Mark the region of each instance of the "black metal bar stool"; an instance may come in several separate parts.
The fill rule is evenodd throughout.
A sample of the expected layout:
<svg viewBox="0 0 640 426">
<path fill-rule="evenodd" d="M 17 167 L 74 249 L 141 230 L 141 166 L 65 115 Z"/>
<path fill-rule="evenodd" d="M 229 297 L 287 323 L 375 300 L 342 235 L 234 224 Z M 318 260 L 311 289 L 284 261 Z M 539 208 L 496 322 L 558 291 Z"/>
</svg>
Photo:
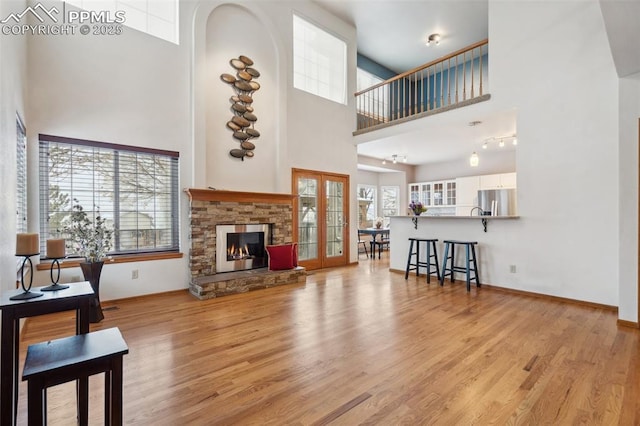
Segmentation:
<svg viewBox="0 0 640 426">
<path fill-rule="evenodd" d="M 440 279 L 440 272 L 437 254 L 436 243 L 439 239 L 431 239 L 409 238 L 410 243 L 406 269 L 405 272 L 405 279 L 408 279 L 409 272 L 412 270 L 416 270 L 416 276 L 419 276 L 419 268 L 423 267 L 427 269 L 427 283 L 430 283 L 431 267 L 434 266 L 438 279 Z M 426 248 L 426 261 L 420 261 L 420 244 L 425 242 Z M 412 263 L 412 257 L 415 256 L 415 263 Z M 435 258 L 434 263 L 430 260 Z M 414 249 L 414 242 L 415 244 L 415 252 Z"/>
<path fill-rule="evenodd" d="M 455 282 L 454 273 L 457 272 L 461 272 L 466 274 L 466 281 L 467 291 L 470 291 L 470 284 L 472 280 L 475 280 L 477 287 L 481 287 L 477 266 L 475 248 L 476 242 L 449 240 L 444 240 L 444 257 L 442 269 L 442 273 L 440 277 L 440 284 L 443 285 L 446 276 L 450 276 L 451 282 Z M 466 258 L 464 267 L 455 265 L 455 249 L 456 245 L 465 245 L 465 250 Z M 471 277 L 471 272 L 473 268 L 474 277 Z M 449 267 L 447 267 L 447 261 L 450 260 Z M 449 256 L 449 251 L 451 252 Z"/>
</svg>

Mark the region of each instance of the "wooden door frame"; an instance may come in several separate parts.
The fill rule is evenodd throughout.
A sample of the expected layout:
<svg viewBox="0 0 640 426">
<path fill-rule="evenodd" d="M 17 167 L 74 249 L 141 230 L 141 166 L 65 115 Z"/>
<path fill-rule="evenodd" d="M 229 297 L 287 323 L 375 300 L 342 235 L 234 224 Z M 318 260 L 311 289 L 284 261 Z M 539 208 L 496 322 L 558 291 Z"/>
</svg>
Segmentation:
<svg viewBox="0 0 640 426">
<path fill-rule="evenodd" d="M 294 196 L 292 232 L 295 240 L 297 241 L 298 235 L 298 219 L 299 200 L 297 188 L 297 177 L 306 176 L 319 180 L 318 207 L 319 218 L 318 229 L 318 242 L 326 241 L 326 223 L 324 216 L 326 209 L 326 199 L 324 190 L 325 178 L 330 178 L 345 179 L 344 195 L 343 193 L 345 207 L 344 216 L 345 223 L 344 230 L 344 264 L 327 264 L 326 251 L 324 245 L 319 244 L 318 251 L 318 260 L 309 261 L 305 261 L 307 269 L 317 269 L 326 267 L 343 266 L 349 264 L 350 256 L 350 175 L 307 169 L 291 168 L 291 192 Z"/>
</svg>

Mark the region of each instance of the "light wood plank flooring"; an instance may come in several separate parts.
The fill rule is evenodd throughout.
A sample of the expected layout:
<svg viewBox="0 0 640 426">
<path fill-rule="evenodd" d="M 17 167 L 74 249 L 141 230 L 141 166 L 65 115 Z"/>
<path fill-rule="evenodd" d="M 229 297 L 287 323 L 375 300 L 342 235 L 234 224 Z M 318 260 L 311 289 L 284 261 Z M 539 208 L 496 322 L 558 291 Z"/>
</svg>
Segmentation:
<svg viewBox="0 0 640 426">
<path fill-rule="evenodd" d="M 124 407 L 126 425 L 297 424 L 301 425 L 410 424 L 466 425 L 474 424 L 629 425 L 640 424 L 640 331 L 616 326 L 616 313 L 607 310 L 501 292 L 487 287 L 467 293 L 462 282 L 440 286 L 433 280 L 428 286 L 424 278 L 388 272 L 388 260 L 365 260 L 363 255 L 359 265 L 312 273 L 305 285 L 291 285 L 201 302 L 184 292 L 106 303 L 105 320 L 91 330 L 119 326 L 131 350 L 124 358 Z M 74 314 L 64 313 L 30 319 L 23 334 L 21 360 L 28 344 L 74 334 Z M 75 385 L 65 384 L 48 390 L 49 425 L 71 425 L 75 418 Z M 91 378 L 90 409 L 91 424 L 102 424 L 103 379 L 101 375 Z M 19 424 L 26 424 L 26 382 L 20 383 Z"/>
</svg>

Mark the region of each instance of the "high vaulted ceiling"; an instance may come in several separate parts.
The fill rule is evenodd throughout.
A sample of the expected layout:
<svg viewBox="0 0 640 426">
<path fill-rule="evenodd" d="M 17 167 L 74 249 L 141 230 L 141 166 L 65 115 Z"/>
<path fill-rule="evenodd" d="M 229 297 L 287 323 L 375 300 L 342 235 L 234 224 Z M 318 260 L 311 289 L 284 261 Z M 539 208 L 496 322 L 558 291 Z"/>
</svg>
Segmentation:
<svg viewBox="0 0 640 426">
<path fill-rule="evenodd" d="M 317 4 L 356 27 L 359 53 L 398 73 L 414 68 L 488 37 L 488 0 L 314 0 Z M 481 144 L 483 139 L 516 133 L 516 111 L 490 112 L 481 104 L 452 111 L 442 115 L 449 117 L 434 124 L 425 119 L 417 120 L 427 127 L 433 140 L 426 144 L 422 136 L 426 129 L 407 126 L 400 135 L 388 129 L 359 137 L 358 154 L 379 158 L 390 157 L 393 153 L 400 156 L 410 153 L 408 164 L 424 164 L 466 157 Z M 637 47 L 637 41 L 640 34 L 640 0 L 599 0 L 614 60 L 620 77 L 640 72 L 640 51 Z M 426 37 L 434 32 L 443 36 L 439 45 L 425 46 Z M 478 119 L 484 123 L 470 130 L 467 123 Z"/>
<path fill-rule="evenodd" d="M 318 0 L 313 1 L 356 27 L 359 53 L 397 73 L 401 73 L 444 56 L 488 37 L 488 0 Z M 358 137 L 358 153 L 369 157 L 389 159 L 394 153 L 401 158 L 406 155 L 408 164 L 415 165 L 468 159 L 472 151 L 480 148 L 483 140 L 488 138 L 515 134 L 516 111 L 489 113 L 484 106 L 477 105 L 446 113 L 438 120 L 423 119 L 408 123 L 400 130 L 397 126 Z M 427 36 L 436 32 L 442 37 L 439 45 L 426 46 Z M 483 122 L 471 129 L 467 123 L 478 120 Z M 429 139 L 425 140 L 424 134 L 429 134 Z M 504 148 L 512 150 L 512 145 Z"/>
<path fill-rule="evenodd" d="M 396 72 L 401 73 L 484 39 L 488 37 L 488 0 L 366 0 L 314 0 L 321 6 L 357 28 L 358 52 Z M 426 46 L 425 42 L 428 36 L 436 32 L 442 37 L 439 45 Z"/>
</svg>

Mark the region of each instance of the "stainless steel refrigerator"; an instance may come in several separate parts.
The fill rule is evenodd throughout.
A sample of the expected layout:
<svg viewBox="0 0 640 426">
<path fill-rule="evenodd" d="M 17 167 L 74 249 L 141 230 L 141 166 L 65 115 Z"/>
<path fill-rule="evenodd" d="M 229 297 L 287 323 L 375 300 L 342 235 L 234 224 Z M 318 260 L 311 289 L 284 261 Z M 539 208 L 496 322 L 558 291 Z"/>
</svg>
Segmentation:
<svg viewBox="0 0 640 426">
<path fill-rule="evenodd" d="M 482 210 L 484 215 L 501 216 L 513 216 L 517 215 L 517 204 L 516 189 L 496 189 L 492 190 L 478 190 L 478 203 Z"/>
</svg>

